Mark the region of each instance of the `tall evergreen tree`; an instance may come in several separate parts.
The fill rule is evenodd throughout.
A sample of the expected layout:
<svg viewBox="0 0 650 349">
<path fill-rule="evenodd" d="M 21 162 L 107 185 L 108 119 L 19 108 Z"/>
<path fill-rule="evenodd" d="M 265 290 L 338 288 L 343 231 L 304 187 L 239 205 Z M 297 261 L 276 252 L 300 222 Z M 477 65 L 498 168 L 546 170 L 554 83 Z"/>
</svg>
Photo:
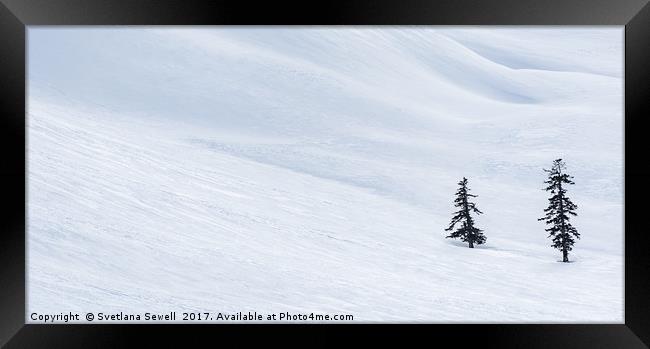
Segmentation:
<svg viewBox="0 0 650 349">
<path fill-rule="evenodd" d="M 469 194 L 470 189 L 466 186 L 468 181 L 464 176 L 462 180 L 458 183 L 460 187 L 456 193 L 456 198 L 454 201 L 454 206 L 459 208 L 459 210 L 455 212 L 450 224 L 446 231 L 451 231 L 457 223 L 461 223 L 461 227 L 460 227 L 451 233 L 445 238 L 459 238 L 464 242 L 469 242 L 469 248 L 474 248 L 474 244 L 485 244 L 486 238 L 481 231 L 484 231 L 474 226 L 474 221 L 470 213 L 483 214 L 480 210 L 476 208 L 474 203 L 470 202 L 468 198 L 477 197 L 477 195 Z"/>
<path fill-rule="evenodd" d="M 545 229 L 553 239 L 553 243 L 551 246 L 562 251 L 563 257 L 563 262 L 569 262 L 568 253 L 572 248 L 575 242 L 574 238 L 580 239 L 580 235 L 570 222 L 570 216 L 578 216 L 575 211 L 577 207 L 566 195 L 566 186 L 576 184 L 572 181 L 573 177 L 563 172 L 565 168 L 565 163 L 560 159 L 555 159 L 550 170 L 544 169 L 548 174 L 548 178 L 545 182 L 548 186 L 542 190 L 550 191 L 549 206 L 544 210 L 545 216 L 537 220 L 543 221 L 551 227 Z"/>
</svg>

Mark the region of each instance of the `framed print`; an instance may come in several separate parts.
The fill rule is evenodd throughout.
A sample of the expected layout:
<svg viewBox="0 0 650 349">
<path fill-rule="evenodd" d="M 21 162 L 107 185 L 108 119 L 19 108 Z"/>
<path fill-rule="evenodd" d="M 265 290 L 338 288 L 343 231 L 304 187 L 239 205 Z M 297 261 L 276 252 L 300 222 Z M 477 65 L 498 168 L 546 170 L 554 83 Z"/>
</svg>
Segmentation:
<svg viewBox="0 0 650 349">
<path fill-rule="evenodd" d="M 446 1 L 287 3 L 244 4 L 230 1 L 2 1 L 1 18 L 4 200 L 1 252 L 2 271 L 0 341 L 8 347 L 120 347 L 155 338 L 165 345 L 184 345 L 188 337 L 249 339 L 257 333 L 277 342 L 301 332 L 341 342 L 353 334 L 386 342 L 431 337 L 499 347 L 646 347 L 650 343 L 646 237 L 642 221 L 650 167 L 644 159 L 648 90 L 647 44 L 650 40 L 650 8 L 645 1 L 608 2 Z"/>
</svg>

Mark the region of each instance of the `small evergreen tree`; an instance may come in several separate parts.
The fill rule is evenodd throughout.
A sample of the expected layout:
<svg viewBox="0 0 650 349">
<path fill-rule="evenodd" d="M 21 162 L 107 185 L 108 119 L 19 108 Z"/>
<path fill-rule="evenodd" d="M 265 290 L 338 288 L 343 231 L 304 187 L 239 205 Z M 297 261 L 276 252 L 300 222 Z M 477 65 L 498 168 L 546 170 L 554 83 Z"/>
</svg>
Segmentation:
<svg viewBox="0 0 650 349">
<path fill-rule="evenodd" d="M 551 246 L 562 251 L 563 257 L 563 262 L 569 262 L 568 258 L 568 254 L 575 242 L 574 237 L 579 239 L 580 235 L 574 227 L 570 223 L 570 216 L 578 216 L 575 211 L 577 207 L 566 195 L 566 186 L 575 184 L 572 180 L 572 176 L 562 172 L 565 168 L 565 164 L 561 159 L 557 159 L 550 170 L 544 169 L 548 174 L 548 178 L 545 182 L 548 186 L 542 190 L 550 191 L 549 206 L 544 210 L 545 216 L 537 220 L 543 221 L 551 227 L 545 229 L 553 239 L 553 243 Z"/>
<path fill-rule="evenodd" d="M 474 221 L 470 213 L 482 214 L 482 212 L 476 208 L 474 203 L 470 202 L 468 198 L 477 197 L 477 195 L 469 194 L 470 189 L 466 186 L 468 181 L 464 176 L 462 180 L 458 183 L 460 187 L 456 193 L 456 198 L 454 201 L 454 206 L 460 208 L 459 210 L 455 212 L 450 224 L 446 231 L 451 231 L 457 223 L 462 223 L 461 227 L 460 227 L 451 233 L 445 238 L 459 238 L 464 242 L 469 242 L 469 248 L 474 248 L 474 244 L 481 244 L 485 243 L 486 239 L 482 232 L 482 230 L 474 226 Z"/>
</svg>

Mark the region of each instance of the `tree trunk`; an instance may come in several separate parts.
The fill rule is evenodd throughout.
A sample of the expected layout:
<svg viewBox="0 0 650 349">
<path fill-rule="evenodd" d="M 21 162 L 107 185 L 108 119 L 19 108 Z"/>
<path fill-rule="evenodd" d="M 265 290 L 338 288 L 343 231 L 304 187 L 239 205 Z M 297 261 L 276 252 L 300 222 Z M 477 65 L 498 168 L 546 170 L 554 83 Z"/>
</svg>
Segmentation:
<svg viewBox="0 0 650 349">
<path fill-rule="evenodd" d="M 564 213 L 563 203 L 562 186 L 561 178 L 558 183 L 559 193 L 559 212 L 561 224 L 561 232 L 562 246 L 563 258 L 563 262 L 568 262 L 568 254 L 566 246 L 566 232 L 564 219 L 561 217 Z M 558 168 L 558 174 L 562 175 L 561 174 L 561 169 Z"/>
<path fill-rule="evenodd" d="M 471 239 L 469 242 L 469 248 L 474 248 L 473 242 Z"/>
</svg>

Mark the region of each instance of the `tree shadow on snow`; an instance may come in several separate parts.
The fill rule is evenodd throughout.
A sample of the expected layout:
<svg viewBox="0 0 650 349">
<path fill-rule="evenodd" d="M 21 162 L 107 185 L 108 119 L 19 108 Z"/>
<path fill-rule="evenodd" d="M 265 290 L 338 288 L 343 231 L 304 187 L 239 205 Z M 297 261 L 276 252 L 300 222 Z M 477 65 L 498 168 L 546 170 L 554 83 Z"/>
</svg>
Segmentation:
<svg viewBox="0 0 650 349">
<path fill-rule="evenodd" d="M 452 245 L 458 247 L 462 247 L 470 249 L 468 243 L 460 241 L 455 240 L 451 240 L 447 239 L 447 244 Z M 474 249 L 488 249 L 497 250 L 493 247 L 487 246 L 486 247 L 484 243 L 483 245 L 476 245 L 475 244 Z"/>
</svg>

